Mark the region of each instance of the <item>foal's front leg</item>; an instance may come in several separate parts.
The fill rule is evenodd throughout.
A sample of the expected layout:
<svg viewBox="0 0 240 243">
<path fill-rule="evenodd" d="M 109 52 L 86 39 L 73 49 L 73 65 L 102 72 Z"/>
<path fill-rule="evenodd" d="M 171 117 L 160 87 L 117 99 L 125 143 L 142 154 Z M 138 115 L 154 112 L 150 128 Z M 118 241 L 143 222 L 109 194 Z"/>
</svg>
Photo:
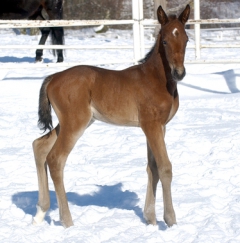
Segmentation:
<svg viewBox="0 0 240 243">
<path fill-rule="evenodd" d="M 144 216 L 147 221 L 152 224 L 156 224 L 155 207 L 156 185 L 157 187 L 158 177 L 160 180 L 162 185 L 164 208 L 164 219 L 167 225 L 170 227 L 174 224 L 176 224 L 176 220 L 175 213 L 173 207 L 171 193 L 172 170 L 172 166 L 170 162 L 168 157 L 164 140 L 164 134 L 165 128 L 157 122 L 152 122 L 151 124 L 147 123 L 146 124 L 142 124 L 142 128 L 147 138 L 148 144 L 148 165 L 147 169 L 148 175 L 148 185 L 146 197 L 146 201 L 144 211 Z"/>
<path fill-rule="evenodd" d="M 57 138 L 57 132 L 59 128 L 59 126 L 57 126 L 52 132 L 45 135 L 33 141 L 33 150 L 35 159 L 38 178 L 39 191 L 39 195 L 37 207 L 37 212 L 33 220 L 33 224 L 40 224 L 43 220 L 48 209 L 49 209 L 50 205 L 49 190 L 48 186 L 47 169 L 46 159 L 47 155 L 51 149 Z"/>
<path fill-rule="evenodd" d="M 156 215 L 155 210 L 156 192 L 157 184 L 159 180 L 158 172 L 156 162 L 153 154 L 150 148 L 148 143 L 147 142 L 148 162 L 147 168 L 148 180 L 147 189 L 145 202 L 144 213 L 144 217 L 147 222 L 147 223 L 151 224 L 156 225 Z"/>
</svg>

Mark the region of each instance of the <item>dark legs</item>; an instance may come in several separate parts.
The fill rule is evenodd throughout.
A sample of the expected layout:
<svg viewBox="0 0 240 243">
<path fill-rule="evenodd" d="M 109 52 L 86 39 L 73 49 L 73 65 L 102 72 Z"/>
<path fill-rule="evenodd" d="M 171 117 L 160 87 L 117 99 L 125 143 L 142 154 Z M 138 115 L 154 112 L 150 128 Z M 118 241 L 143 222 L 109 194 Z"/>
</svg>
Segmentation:
<svg viewBox="0 0 240 243">
<path fill-rule="evenodd" d="M 63 27 L 53 27 L 52 30 L 52 40 L 53 44 L 58 45 L 63 45 L 64 43 L 64 31 Z M 58 49 L 56 50 L 57 54 L 57 62 L 63 62 L 63 51 L 62 49 Z"/>
<path fill-rule="evenodd" d="M 50 28 L 46 27 L 47 28 L 40 28 L 41 34 L 42 34 L 41 38 L 39 42 L 39 45 L 44 45 L 48 37 L 51 30 L 52 30 L 51 36 L 52 34 L 52 40 L 53 44 L 59 45 L 63 45 L 64 44 L 63 41 L 64 31 L 62 27 L 54 27 Z M 40 62 L 44 59 L 42 57 L 43 55 L 43 49 L 37 49 L 36 52 L 36 62 Z M 57 62 L 63 62 L 63 51 L 62 49 L 58 49 L 56 50 L 57 54 Z M 55 54 L 55 50 L 53 50 L 54 55 Z"/>
<path fill-rule="evenodd" d="M 50 32 L 50 28 L 40 28 L 41 34 L 42 34 L 41 38 L 39 42 L 39 45 L 44 45 Z M 42 62 L 43 49 L 37 49 L 36 52 L 36 59 L 35 57 L 36 62 Z"/>
<path fill-rule="evenodd" d="M 44 7 L 49 17 L 49 20 L 61 20 L 63 17 L 63 0 L 58 0 L 54 1 L 46 1 Z M 53 45 L 63 45 L 64 43 L 64 31 L 63 27 L 51 27 L 51 33 L 52 41 Z M 58 49 L 56 50 L 57 54 L 57 62 L 63 62 L 63 51 L 62 49 Z"/>
</svg>

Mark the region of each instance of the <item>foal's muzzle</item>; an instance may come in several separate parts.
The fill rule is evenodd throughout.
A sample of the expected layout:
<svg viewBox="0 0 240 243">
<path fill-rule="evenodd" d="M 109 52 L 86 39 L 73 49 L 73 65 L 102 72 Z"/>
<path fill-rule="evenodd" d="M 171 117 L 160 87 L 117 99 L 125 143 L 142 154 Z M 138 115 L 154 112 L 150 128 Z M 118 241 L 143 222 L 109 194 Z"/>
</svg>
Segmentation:
<svg viewBox="0 0 240 243">
<path fill-rule="evenodd" d="M 175 81 L 181 81 L 185 76 L 186 72 L 184 67 L 182 68 L 174 68 L 172 71 L 172 76 Z"/>
</svg>

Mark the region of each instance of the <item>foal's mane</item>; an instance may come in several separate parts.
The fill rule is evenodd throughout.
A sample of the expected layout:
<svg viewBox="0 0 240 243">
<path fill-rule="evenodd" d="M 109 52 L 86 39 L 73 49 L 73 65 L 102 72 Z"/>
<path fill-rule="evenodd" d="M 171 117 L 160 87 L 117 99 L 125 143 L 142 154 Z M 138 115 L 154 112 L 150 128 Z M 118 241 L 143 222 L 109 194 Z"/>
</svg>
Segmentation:
<svg viewBox="0 0 240 243">
<path fill-rule="evenodd" d="M 149 59 L 153 52 L 156 45 L 156 42 L 153 47 L 152 46 L 151 50 L 145 55 L 146 56 L 138 61 L 139 64 L 143 64 Z"/>
<path fill-rule="evenodd" d="M 156 42 L 150 50 L 145 56 L 145 57 L 139 60 L 138 63 L 140 64 L 144 64 L 151 56 L 157 43 L 157 40 Z M 168 20 L 171 21 L 177 19 L 177 16 L 173 14 L 172 14 L 168 16 Z"/>
<path fill-rule="evenodd" d="M 178 17 L 174 14 L 172 14 L 168 16 L 168 18 L 170 21 L 176 19 Z"/>
</svg>

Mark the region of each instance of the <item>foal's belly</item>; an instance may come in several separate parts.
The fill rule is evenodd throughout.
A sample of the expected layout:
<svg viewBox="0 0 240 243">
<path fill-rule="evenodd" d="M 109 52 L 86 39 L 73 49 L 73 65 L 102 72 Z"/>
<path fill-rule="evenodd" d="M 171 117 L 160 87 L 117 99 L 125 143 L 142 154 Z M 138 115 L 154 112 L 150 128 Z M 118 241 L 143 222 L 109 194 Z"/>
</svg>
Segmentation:
<svg viewBox="0 0 240 243">
<path fill-rule="evenodd" d="M 123 126 L 139 126 L 139 121 L 137 112 L 130 112 L 132 111 L 125 112 L 127 111 L 123 112 L 119 111 L 116 107 L 116 110 L 109 110 L 111 111 L 97 109 L 94 105 L 91 105 L 91 109 L 92 113 L 94 119 L 97 120 L 111 124 Z"/>
</svg>

